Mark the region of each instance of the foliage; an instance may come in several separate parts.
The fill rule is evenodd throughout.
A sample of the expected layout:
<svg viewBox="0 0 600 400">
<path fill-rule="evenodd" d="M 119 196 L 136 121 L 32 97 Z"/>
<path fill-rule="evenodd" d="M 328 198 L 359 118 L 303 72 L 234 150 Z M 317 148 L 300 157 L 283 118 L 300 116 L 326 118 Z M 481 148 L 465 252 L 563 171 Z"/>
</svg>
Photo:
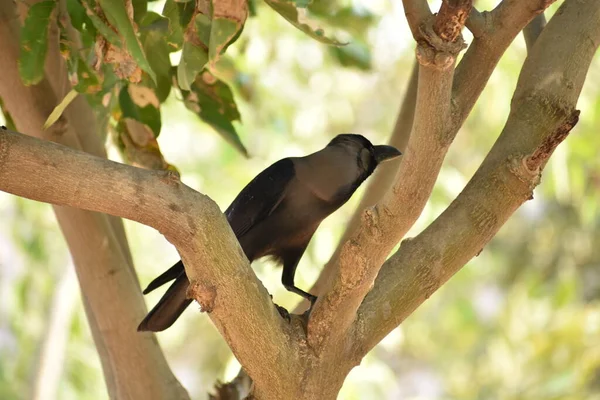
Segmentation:
<svg viewBox="0 0 600 400">
<path fill-rule="evenodd" d="M 67 0 L 67 10 L 73 26 L 81 33 L 81 44 L 71 38 L 56 10 L 50 12 L 50 22 L 59 21 L 61 46 L 76 91 L 94 105 L 97 115 L 104 116 L 115 140 L 111 148 L 130 162 L 148 165 L 148 153 L 174 163 L 186 183 L 213 197 L 224 210 L 238 190 L 270 162 L 287 155 L 300 155 L 321 147 L 335 132 L 358 131 L 381 143 L 392 127 L 413 54 L 402 10 L 391 4 L 365 1 L 361 11 L 345 2 L 307 1 L 279 1 L 331 29 L 348 46 L 328 46 L 296 29 L 260 1 L 253 6 L 240 36 L 215 39 L 211 62 L 212 14 L 194 13 L 193 2 L 126 2 L 124 10 L 117 1 Z M 600 116 L 600 59 L 596 59 L 581 99 L 582 119 L 575 132 L 558 149 L 533 200 L 512 219 L 484 251 L 376 348 L 349 377 L 339 398 L 599 399 L 600 356 L 597 339 L 600 335 L 598 199 L 600 167 L 593 144 Z M 3 225 L 0 229 L 0 398 L 28 398 L 42 356 L 40 351 L 68 269 L 68 253 L 48 206 L 0 194 Z M 517 41 L 507 53 L 452 149 L 432 197 L 414 232 L 427 225 L 460 191 L 498 135 L 508 113 L 510 98 L 526 49 Z M 202 398 L 217 378 L 224 380 L 237 372 L 235 361 L 207 318 L 189 310 L 173 329 L 157 335 L 175 372 L 194 398 Z M 66 286 L 72 297 L 66 323 L 58 333 L 66 345 L 59 357 L 52 360 L 59 376 L 56 399 L 106 398 L 99 365 L 75 286 Z M 126 222 L 142 286 L 178 258 L 175 250 L 150 228 Z M 357 197 L 320 228 L 299 268 L 299 286 L 308 287 L 330 254 Z M 255 265 L 263 283 L 285 307 L 297 300 L 279 287 L 280 272 L 266 262 Z M 132 138 L 127 120 L 139 121 L 147 129 Z M 125 42 L 137 48 L 137 55 L 130 58 L 118 49 Z M 34 72 L 40 63 L 23 56 L 21 63 Z M 194 46 L 185 33 L 194 31 L 203 45 Z M 187 80 L 189 91 L 181 87 L 180 73 Z M 160 294 L 151 294 L 147 300 L 153 305 Z M 254 157 L 246 160 L 239 156 L 247 151 Z M 211 128 L 227 141 L 218 141 Z"/>
<path fill-rule="evenodd" d="M 220 79 L 218 63 L 226 54 L 227 48 L 241 38 L 248 14 L 246 1 L 240 1 L 229 4 L 207 0 L 198 2 L 169 0 L 159 3 L 142 1 L 90 0 L 67 0 L 66 10 L 56 9 L 54 1 L 43 1 L 30 6 L 23 28 L 19 67 L 24 84 L 36 84 L 42 79 L 45 56 L 49 45 L 47 39 L 49 26 L 56 23 L 59 27 L 61 52 L 69 68 L 69 77 L 76 93 L 86 96 L 100 115 L 111 116 L 104 119 L 117 138 L 129 135 L 123 119 L 130 118 L 148 127 L 155 137 L 159 136 L 161 125 L 161 107 L 172 90 L 178 91 L 186 106 L 211 127 L 236 149 L 247 156 L 247 151 L 239 137 L 238 128 L 232 122 L 241 120 L 230 86 L 233 82 Z M 266 4 L 307 35 L 325 44 L 342 46 L 332 52 L 342 65 L 370 69 L 369 49 L 360 41 L 346 48 L 338 41 L 325 36 L 322 29 L 314 29 L 306 17 L 311 2 L 292 2 L 276 0 L 265 0 Z M 338 26 L 358 24 L 365 30 L 365 16 L 354 12 L 351 7 L 337 5 L 324 7 L 317 2 L 314 6 L 318 18 Z M 52 125 L 75 97 L 75 92 L 70 92 L 47 120 L 46 126 Z M 160 150 L 151 141 L 137 150 L 142 154 L 154 153 L 161 160 Z M 131 151 L 127 155 L 130 162 L 147 166 L 164 165 L 144 158 L 132 159 Z M 139 87 L 146 96 L 142 99 L 127 96 L 126 88 Z M 252 2 L 250 17 L 270 11 Z M 70 20 L 80 35 L 75 37 L 64 22 Z M 178 58 L 176 65 L 171 61 Z"/>
</svg>

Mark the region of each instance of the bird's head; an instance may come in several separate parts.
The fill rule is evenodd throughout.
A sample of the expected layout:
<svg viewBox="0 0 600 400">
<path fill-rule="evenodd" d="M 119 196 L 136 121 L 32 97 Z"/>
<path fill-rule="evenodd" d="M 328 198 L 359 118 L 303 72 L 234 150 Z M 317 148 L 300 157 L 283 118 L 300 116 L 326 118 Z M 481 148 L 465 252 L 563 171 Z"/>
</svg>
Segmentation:
<svg viewBox="0 0 600 400">
<path fill-rule="evenodd" d="M 342 148 L 352 154 L 355 154 L 357 158 L 357 163 L 360 168 L 366 172 L 367 176 L 371 174 L 380 163 L 399 157 L 402 153 L 393 146 L 385 145 L 378 145 L 374 146 L 368 139 L 361 135 L 357 134 L 339 134 L 329 142 L 328 146 L 334 146 Z"/>
</svg>

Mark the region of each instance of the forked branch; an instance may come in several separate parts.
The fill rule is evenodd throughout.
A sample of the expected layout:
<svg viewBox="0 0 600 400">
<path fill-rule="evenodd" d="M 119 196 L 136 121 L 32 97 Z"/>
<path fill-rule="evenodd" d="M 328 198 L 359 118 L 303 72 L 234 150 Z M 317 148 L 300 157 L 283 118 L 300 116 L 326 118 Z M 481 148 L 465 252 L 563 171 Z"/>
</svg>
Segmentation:
<svg viewBox="0 0 600 400">
<path fill-rule="evenodd" d="M 434 27 L 437 19 L 419 19 L 417 53 L 419 72 L 415 111 L 411 136 L 397 176 L 402 176 L 377 206 L 364 212 L 360 226 L 342 247 L 338 257 L 332 261 L 333 275 L 331 286 L 316 304 L 308 324 L 308 341 L 318 351 L 329 343 L 342 340 L 356 315 L 356 310 L 371 287 L 380 267 L 392 248 L 419 216 L 431 192 L 446 152 L 450 144 L 448 140 L 448 129 L 451 119 L 451 95 L 455 60 L 463 45 L 462 38 L 450 36 L 451 42 L 438 36 Z M 423 11 L 407 12 L 407 16 L 426 15 Z M 447 11 L 443 17 L 445 22 L 450 17 Z M 419 2 L 411 3 L 419 11 Z"/>
<path fill-rule="evenodd" d="M 355 325 L 360 354 L 364 354 L 400 323 L 467 262 L 478 253 L 519 206 L 532 197 L 532 191 L 539 182 L 541 172 L 549 157 L 577 122 L 579 114 L 575 107 L 593 56 L 600 43 L 600 3 L 594 0 L 567 0 L 544 29 L 522 69 L 512 104 L 510 116 L 498 140 L 474 176 L 456 200 L 422 233 L 413 239 L 404 241 L 398 251 L 382 267 L 372 290 L 359 309 L 359 317 Z"/>
</svg>

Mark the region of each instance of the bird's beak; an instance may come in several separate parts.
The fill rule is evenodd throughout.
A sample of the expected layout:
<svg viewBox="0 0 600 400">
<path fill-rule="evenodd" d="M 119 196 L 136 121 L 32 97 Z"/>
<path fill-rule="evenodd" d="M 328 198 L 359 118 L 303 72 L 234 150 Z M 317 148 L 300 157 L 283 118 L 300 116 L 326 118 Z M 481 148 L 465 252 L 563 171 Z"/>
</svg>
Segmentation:
<svg viewBox="0 0 600 400">
<path fill-rule="evenodd" d="M 374 147 L 374 155 L 377 163 L 379 163 L 399 157 L 402 153 L 394 147 L 387 145 L 379 145 Z"/>
</svg>

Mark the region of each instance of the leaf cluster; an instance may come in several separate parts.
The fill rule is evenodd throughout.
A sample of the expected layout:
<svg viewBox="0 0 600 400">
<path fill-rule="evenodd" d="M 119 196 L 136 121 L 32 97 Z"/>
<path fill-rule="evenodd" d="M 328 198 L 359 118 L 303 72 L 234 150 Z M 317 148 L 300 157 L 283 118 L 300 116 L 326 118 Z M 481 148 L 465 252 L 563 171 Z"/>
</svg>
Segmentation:
<svg viewBox="0 0 600 400">
<path fill-rule="evenodd" d="M 244 156 L 249 156 L 239 134 L 240 113 L 238 109 L 236 92 L 244 93 L 243 84 L 236 79 L 229 83 L 224 77 L 242 76 L 243 72 L 226 60 L 227 49 L 241 38 L 245 24 L 259 12 L 273 10 L 299 30 L 329 47 L 333 56 L 343 66 L 367 70 L 372 67 L 369 48 L 359 39 L 376 20 L 371 14 L 336 2 L 313 1 L 267 0 L 259 4 L 255 1 L 238 0 L 226 3 L 209 0 L 184 1 L 167 0 L 159 11 L 155 2 L 144 0 L 65 0 L 61 2 L 45 0 L 30 5 L 22 28 L 19 70 L 23 82 L 28 85 L 38 84 L 44 77 L 45 57 L 50 46 L 49 31 L 54 24 L 58 27 L 60 52 L 66 63 L 72 90 L 66 95 L 48 118 L 46 128 L 56 122 L 66 108 L 79 94 L 85 96 L 96 111 L 102 133 L 110 132 L 126 162 L 150 168 L 175 169 L 164 160 L 156 139 L 161 132 L 161 106 L 170 96 L 180 101 L 201 120 L 208 125 Z M 350 40 L 344 42 L 325 35 L 323 29 L 316 27 L 317 23 L 325 23 Z M 5 117 L 10 123 L 10 114 Z"/>
</svg>

